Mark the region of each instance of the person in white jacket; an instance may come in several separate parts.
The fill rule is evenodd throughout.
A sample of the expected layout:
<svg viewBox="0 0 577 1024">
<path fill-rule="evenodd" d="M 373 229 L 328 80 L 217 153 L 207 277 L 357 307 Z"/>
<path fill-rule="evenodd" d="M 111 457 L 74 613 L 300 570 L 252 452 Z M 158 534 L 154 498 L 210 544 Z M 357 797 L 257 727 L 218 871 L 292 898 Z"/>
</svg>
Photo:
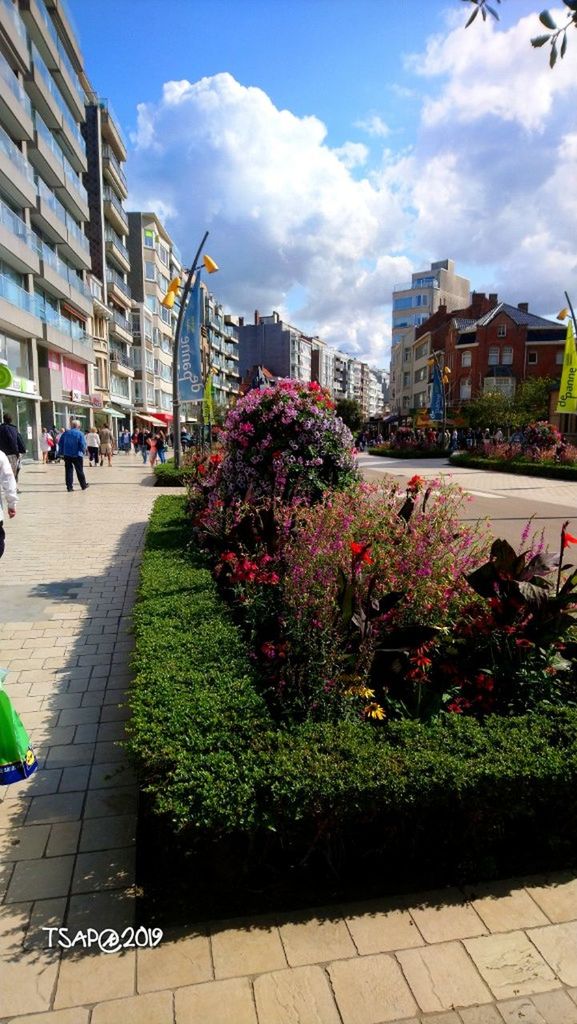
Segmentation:
<svg viewBox="0 0 577 1024">
<path fill-rule="evenodd" d="M 16 514 L 17 493 L 16 482 L 12 468 L 7 456 L 0 450 L 0 489 L 2 496 L 5 500 L 7 506 L 9 518 L 13 518 Z M 3 511 L 2 502 L 0 499 L 0 559 L 4 553 L 5 545 L 5 535 L 3 523 Z"/>
</svg>

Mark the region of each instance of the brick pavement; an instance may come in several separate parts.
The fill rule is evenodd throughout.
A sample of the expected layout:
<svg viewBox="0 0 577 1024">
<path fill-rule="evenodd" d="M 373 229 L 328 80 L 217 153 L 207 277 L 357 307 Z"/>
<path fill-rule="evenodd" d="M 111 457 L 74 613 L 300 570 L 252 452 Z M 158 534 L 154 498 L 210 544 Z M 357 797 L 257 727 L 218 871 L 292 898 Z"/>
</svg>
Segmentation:
<svg viewBox="0 0 577 1024">
<path fill-rule="evenodd" d="M 116 456 L 113 467 L 90 470 L 91 489 L 67 495 L 61 467 L 26 467 L 18 518 L 8 525 L 8 548 L 0 570 L 0 663 L 10 669 L 9 690 L 40 754 L 41 770 L 27 783 L 0 790 L 0 1024 L 334 1024 L 513 1024 L 577 1024 L 577 877 L 569 873 L 330 908 L 210 924 L 168 935 L 156 949 L 131 949 L 121 954 L 49 949 L 40 928 L 65 924 L 71 929 L 123 928 L 134 919 L 134 847 L 137 795 L 134 779 L 116 743 L 122 738 L 125 713 L 122 701 L 129 674 L 130 612 L 137 585 L 139 556 L 148 513 L 159 491 L 151 489 L 149 474 L 133 456 Z"/>
</svg>

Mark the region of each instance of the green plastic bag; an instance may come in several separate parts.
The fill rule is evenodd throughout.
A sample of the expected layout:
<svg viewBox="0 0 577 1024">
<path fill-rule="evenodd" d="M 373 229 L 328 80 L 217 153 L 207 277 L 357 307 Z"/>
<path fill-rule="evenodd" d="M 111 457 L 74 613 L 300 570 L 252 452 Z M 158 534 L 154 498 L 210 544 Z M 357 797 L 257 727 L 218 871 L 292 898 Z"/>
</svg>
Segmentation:
<svg viewBox="0 0 577 1024">
<path fill-rule="evenodd" d="M 8 671 L 0 668 L 0 786 L 24 780 L 30 776 L 38 767 L 36 758 L 30 746 L 29 738 L 19 716 L 15 711 L 3 685 Z"/>
</svg>

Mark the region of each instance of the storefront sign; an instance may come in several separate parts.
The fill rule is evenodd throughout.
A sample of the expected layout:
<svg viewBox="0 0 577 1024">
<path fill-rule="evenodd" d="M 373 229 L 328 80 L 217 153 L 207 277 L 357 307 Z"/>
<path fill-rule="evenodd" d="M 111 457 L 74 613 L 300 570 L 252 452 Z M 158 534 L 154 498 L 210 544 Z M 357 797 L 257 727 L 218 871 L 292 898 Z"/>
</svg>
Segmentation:
<svg viewBox="0 0 577 1024">
<path fill-rule="evenodd" d="M 90 401 L 93 407 L 99 409 L 103 408 L 103 397 L 100 395 L 94 394 L 90 396 Z"/>
<path fill-rule="evenodd" d="M 71 394 L 72 396 L 72 401 L 76 403 L 80 403 L 82 400 L 82 392 L 78 390 L 72 390 Z"/>
</svg>

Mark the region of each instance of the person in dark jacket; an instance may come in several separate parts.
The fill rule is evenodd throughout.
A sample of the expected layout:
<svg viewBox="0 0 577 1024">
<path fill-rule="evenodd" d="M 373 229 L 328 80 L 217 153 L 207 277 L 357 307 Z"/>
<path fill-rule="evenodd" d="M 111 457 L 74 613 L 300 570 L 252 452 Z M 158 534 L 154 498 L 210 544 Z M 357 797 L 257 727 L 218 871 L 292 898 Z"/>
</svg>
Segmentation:
<svg viewBox="0 0 577 1024">
<path fill-rule="evenodd" d="M 26 453 L 26 448 L 20 433 L 12 422 L 12 417 L 6 413 L 3 417 L 3 422 L 0 426 L 0 451 L 4 452 L 7 456 L 13 471 L 16 482 L 18 481 L 20 466 L 20 456 Z"/>
<path fill-rule="evenodd" d="M 72 419 L 70 428 L 64 431 L 59 440 L 59 452 L 65 463 L 65 475 L 66 487 L 69 492 L 73 491 L 74 471 L 80 485 L 83 490 L 89 486 L 86 480 L 83 467 L 83 457 L 86 451 L 86 441 L 84 435 L 80 429 L 80 422 Z"/>
</svg>

